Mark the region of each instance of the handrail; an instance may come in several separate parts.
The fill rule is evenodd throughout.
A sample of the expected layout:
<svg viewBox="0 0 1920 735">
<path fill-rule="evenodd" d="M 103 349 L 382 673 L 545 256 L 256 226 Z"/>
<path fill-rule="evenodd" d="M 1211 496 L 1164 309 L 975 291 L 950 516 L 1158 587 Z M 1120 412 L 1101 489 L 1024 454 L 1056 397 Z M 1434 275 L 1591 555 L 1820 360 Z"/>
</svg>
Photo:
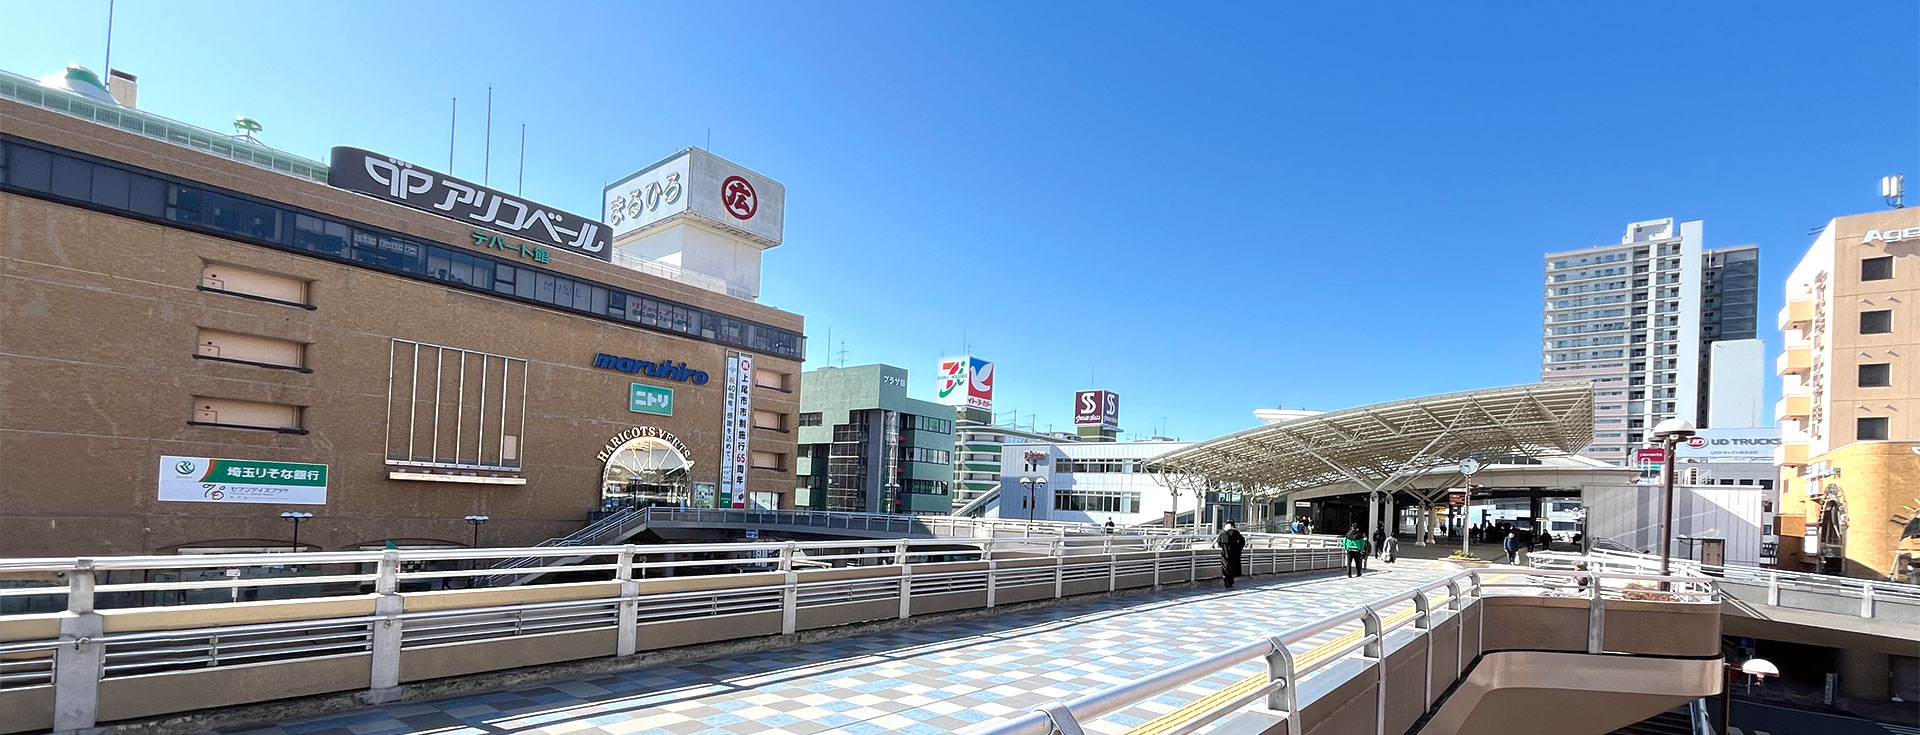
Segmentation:
<svg viewBox="0 0 1920 735">
<path fill-rule="evenodd" d="M 1272 673 L 1260 688 L 1270 696 L 1269 709 L 1294 713 L 1292 685 L 1301 677 L 1332 664 L 1358 649 L 1375 661 L 1383 659 L 1385 636 L 1409 624 L 1430 630 L 1432 611 L 1458 609 L 1457 603 L 1474 604 L 1486 596 L 1481 588 L 1495 585 L 1482 580 L 1482 576 L 1525 574 L 1586 580 L 1586 592 L 1596 599 L 1617 599 L 1624 590 L 1605 582 L 1658 581 L 1670 586 L 1676 601 L 1712 601 L 1714 581 L 1708 578 L 1518 569 L 1497 567 L 1464 570 L 1437 581 L 1389 595 L 1233 648 L 1066 701 L 1047 704 L 1026 714 L 966 730 L 967 735 L 1048 735 L 1084 732 L 1083 724 L 1111 715 L 1139 702 L 1164 695 L 1202 678 L 1251 663 L 1265 662 Z M 1192 731 L 1239 711 L 1250 700 L 1244 696 L 1223 703 L 1180 724 L 1182 731 Z M 1359 623 L 1359 635 L 1331 641 L 1305 655 L 1296 656 L 1291 649 L 1335 629 Z M 1399 616 L 1382 616 L 1383 610 L 1414 601 L 1414 609 Z M 1446 598 L 1436 605 L 1428 595 L 1445 588 Z M 1331 647 L 1331 655 L 1313 655 Z M 1507 586 L 1544 586 L 1522 583 Z M 1464 592 L 1462 583 L 1472 583 Z M 1290 732 L 1302 732 L 1296 725 Z"/>
<path fill-rule="evenodd" d="M 1873 596 L 1920 602 L 1920 587 L 1878 580 L 1843 577 L 1773 569 L 1751 565 L 1735 564 L 1710 565 L 1687 559 L 1670 560 L 1670 568 L 1709 576 L 1728 581 L 1746 581 L 1787 587 L 1804 586 L 1817 588 L 1830 593 L 1838 592 L 1853 597 L 1865 597 L 1870 589 Z M 1575 564 L 1585 563 L 1591 566 L 1630 568 L 1648 571 L 1657 569 L 1659 558 L 1649 555 L 1601 550 L 1593 550 L 1585 555 L 1562 552 L 1539 552 L 1529 555 L 1529 563 L 1537 567 L 1543 564 L 1571 567 Z"/>
</svg>

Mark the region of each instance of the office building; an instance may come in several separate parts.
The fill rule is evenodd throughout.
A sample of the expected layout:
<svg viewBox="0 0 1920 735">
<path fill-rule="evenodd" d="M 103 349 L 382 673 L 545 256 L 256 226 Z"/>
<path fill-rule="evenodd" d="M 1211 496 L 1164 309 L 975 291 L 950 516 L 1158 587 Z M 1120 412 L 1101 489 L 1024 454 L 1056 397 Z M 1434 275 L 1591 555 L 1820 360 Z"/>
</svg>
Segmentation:
<svg viewBox="0 0 1920 735">
<path fill-rule="evenodd" d="M 1595 441 L 1580 454 L 1623 466 L 1630 463 L 1632 449 L 1645 444 L 1651 429 L 1661 420 L 1677 416 L 1704 425 L 1709 404 L 1711 344 L 1719 340 L 1753 338 L 1758 252 L 1752 245 L 1705 252 L 1703 223 L 1668 219 L 1631 223 L 1619 244 L 1547 254 L 1546 263 L 1542 380 L 1590 379 L 1596 386 Z"/>
<path fill-rule="evenodd" d="M 1787 301 L 1778 318 L 1786 346 L 1776 363 L 1783 396 L 1776 407 L 1782 442 L 1775 456 L 1781 475 L 1779 528 L 1782 535 L 1782 563 L 1846 576 L 1911 579 L 1920 551 L 1920 399 L 1920 237 L 1920 209 L 1897 209 L 1834 219 L 1823 229 L 1785 284 Z"/>
<path fill-rule="evenodd" d="M 117 95 L 77 66 L 44 82 L 0 73 L 0 244 L 1 371 L 8 385 L 0 398 L 0 557 L 280 550 L 365 548 L 484 545 L 529 545 L 577 531 L 591 512 L 627 503 L 791 507 L 796 374 L 804 356 L 802 317 L 691 282 L 691 269 L 640 269 L 613 262 L 606 224 L 388 156 L 336 147 L 328 165 L 136 109 L 131 75 L 114 74 Z M 694 178 L 682 187 L 688 199 L 723 199 L 728 193 Z M 301 528 L 281 513 L 312 512 Z"/>
<path fill-rule="evenodd" d="M 1050 434 L 1017 427 L 978 421 L 983 417 L 980 411 L 961 408 L 956 411 L 953 498 L 953 513 L 963 515 L 963 509 L 999 487 L 1003 468 L 1002 459 L 1004 450 L 1011 446 L 1035 443 L 1051 443 L 1064 441 L 1057 433 Z"/>
<path fill-rule="evenodd" d="M 908 398 L 908 371 L 891 365 L 877 364 L 851 367 L 824 367 L 801 375 L 803 390 L 798 426 L 797 502 L 800 507 L 823 510 L 874 513 L 947 514 L 952 508 L 954 430 L 953 409 L 937 403 Z"/>
<path fill-rule="evenodd" d="M 996 494 L 980 505 L 979 515 L 1018 520 L 1030 519 L 1101 524 L 1112 520 L 1116 526 L 1161 525 L 1176 515 L 1180 524 L 1192 524 L 1196 501 L 1190 494 L 1176 498 L 1172 490 L 1143 469 L 1147 459 L 1190 446 L 1191 442 L 1153 440 L 1128 442 L 1091 442 L 1069 441 L 1007 445 L 1002 457 L 1003 474 Z M 1203 523 L 1212 523 L 1217 505 L 1222 520 L 1241 520 L 1240 498 L 1237 494 L 1209 493 L 1202 513 Z M 1044 480 L 1026 484 L 1023 479 Z"/>
</svg>

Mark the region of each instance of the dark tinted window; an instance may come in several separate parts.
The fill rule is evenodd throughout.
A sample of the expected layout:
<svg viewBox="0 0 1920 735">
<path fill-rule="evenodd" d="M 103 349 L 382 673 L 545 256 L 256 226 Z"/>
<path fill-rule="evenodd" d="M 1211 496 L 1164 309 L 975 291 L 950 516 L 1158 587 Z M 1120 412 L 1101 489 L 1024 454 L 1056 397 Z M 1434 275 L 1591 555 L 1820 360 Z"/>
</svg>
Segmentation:
<svg viewBox="0 0 1920 735">
<path fill-rule="evenodd" d="M 1877 364 L 1862 364 L 1858 366 L 1858 386 L 1863 387 L 1886 387 L 1891 386 L 1890 363 L 1879 363 Z"/>
<path fill-rule="evenodd" d="M 91 193 L 91 180 L 92 166 L 85 162 L 65 156 L 54 156 L 53 160 L 50 192 L 56 195 L 77 200 L 89 200 Z"/>
<path fill-rule="evenodd" d="M 1893 278 L 1893 256 L 1882 256 L 1878 257 L 1863 259 L 1862 264 L 1861 281 L 1889 280 Z"/>
<path fill-rule="evenodd" d="M 1886 440 L 1889 436 L 1889 420 L 1885 417 L 1864 417 L 1857 419 L 1856 434 L 1856 440 Z"/>
<path fill-rule="evenodd" d="M 7 183 L 11 185 L 34 191 L 49 192 L 53 156 L 46 152 L 28 148 L 9 146 L 10 150 Z"/>
<path fill-rule="evenodd" d="M 1878 310 L 1860 312 L 1860 334 L 1884 334 L 1892 332 L 1892 310 Z"/>
<path fill-rule="evenodd" d="M 89 200 L 98 205 L 118 209 L 129 209 L 129 195 L 131 184 L 131 175 L 125 172 L 108 168 L 100 168 L 93 172 Z"/>
</svg>

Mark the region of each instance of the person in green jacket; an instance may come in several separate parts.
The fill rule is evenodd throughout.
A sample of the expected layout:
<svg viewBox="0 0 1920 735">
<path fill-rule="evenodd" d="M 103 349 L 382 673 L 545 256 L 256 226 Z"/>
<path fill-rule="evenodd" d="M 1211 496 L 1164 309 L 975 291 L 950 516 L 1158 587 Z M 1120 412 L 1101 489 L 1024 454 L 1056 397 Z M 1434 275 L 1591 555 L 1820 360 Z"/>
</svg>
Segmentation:
<svg viewBox="0 0 1920 735">
<path fill-rule="evenodd" d="M 1347 577 L 1361 577 L 1365 571 L 1365 561 L 1367 554 L 1367 541 L 1358 524 L 1350 527 L 1342 541 L 1342 545 L 1346 552 L 1348 561 L 1347 568 Z"/>
</svg>

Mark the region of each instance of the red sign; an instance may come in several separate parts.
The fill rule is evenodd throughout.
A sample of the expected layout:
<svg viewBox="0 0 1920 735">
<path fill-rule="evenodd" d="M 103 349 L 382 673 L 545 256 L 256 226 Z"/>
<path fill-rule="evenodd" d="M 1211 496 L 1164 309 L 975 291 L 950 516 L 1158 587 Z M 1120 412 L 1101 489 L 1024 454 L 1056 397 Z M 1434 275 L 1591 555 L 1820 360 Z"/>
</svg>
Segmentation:
<svg viewBox="0 0 1920 735">
<path fill-rule="evenodd" d="M 1467 503 L 1467 492 L 1463 490 L 1455 490 L 1449 492 L 1449 505 L 1455 507 L 1464 507 Z"/>
<path fill-rule="evenodd" d="M 1098 426 L 1108 429 L 1118 429 L 1118 394 L 1109 391 L 1090 390 L 1076 392 L 1074 415 L 1075 426 Z"/>
<path fill-rule="evenodd" d="M 751 219 L 757 211 L 757 195 L 752 185 L 741 176 L 731 176 L 724 180 L 721 189 L 721 201 L 730 214 L 738 219 L 744 220 Z"/>
<path fill-rule="evenodd" d="M 1660 463 L 1665 461 L 1665 451 L 1660 448 L 1642 448 L 1637 450 L 1635 458 L 1636 462 L 1647 463 Z"/>
<path fill-rule="evenodd" d="M 1708 443 L 1707 437 L 1696 435 L 1687 440 L 1688 447 L 1695 449 L 1705 448 Z"/>
</svg>

